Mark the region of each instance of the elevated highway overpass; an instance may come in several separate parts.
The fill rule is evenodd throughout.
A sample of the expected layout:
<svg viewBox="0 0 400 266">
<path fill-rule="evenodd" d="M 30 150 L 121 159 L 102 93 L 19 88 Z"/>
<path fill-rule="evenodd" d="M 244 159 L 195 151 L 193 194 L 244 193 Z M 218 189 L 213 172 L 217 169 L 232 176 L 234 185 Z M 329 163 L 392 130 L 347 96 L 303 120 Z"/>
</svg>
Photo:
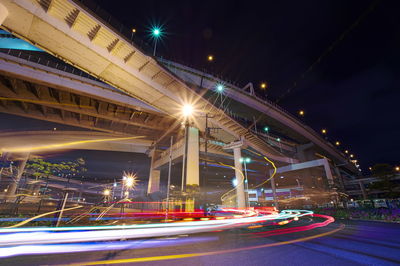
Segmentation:
<svg viewBox="0 0 400 266">
<path fill-rule="evenodd" d="M 346 157 L 311 129 L 277 106 L 212 76 L 173 62 L 158 59 L 145 54 L 133 43 L 108 24 L 78 2 L 67 0 L 36 1 L 32 0 L 5 0 L 0 5 L 0 20 L 2 28 L 64 61 L 75 69 L 82 70 L 98 80 L 89 79 L 44 65 L 42 60 L 35 62 L 0 53 L 1 104 L 0 111 L 4 112 L 108 133 L 129 136 L 145 136 L 146 140 L 152 142 L 147 151 L 156 151 L 158 147 L 167 145 L 167 137 L 172 134 L 178 135 L 178 140 L 182 139 L 182 132 L 179 128 L 182 121 L 180 113 L 183 105 L 189 103 L 194 105 L 197 112 L 188 127 L 188 138 L 197 141 L 185 143 L 191 149 L 185 161 L 198 161 L 201 148 L 200 139 L 205 137 L 225 145 L 239 140 L 246 145 L 235 149 L 247 149 L 254 153 L 266 156 L 281 166 L 315 160 L 318 156 L 326 157 L 332 168 L 345 170 L 351 173 L 357 173 L 357 169 L 348 161 Z M 241 113 L 234 109 L 227 111 L 213 104 L 213 89 L 218 82 L 224 83 L 227 89 L 224 93 L 245 111 Z M 247 114 L 258 118 L 256 123 L 268 125 L 275 130 L 282 139 L 261 133 L 242 120 L 252 120 Z M 187 184 L 199 184 L 198 167 L 188 163 L 186 169 L 187 175 L 192 177 L 187 179 Z M 208 118 L 208 126 L 221 129 L 207 135 L 205 114 Z M 159 173 L 153 171 L 149 179 L 159 183 Z M 165 163 L 166 153 L 164 149 L 163 156 L 157 158 Z M 240 160 L 240 153 L 236 154 L 235 160 Z M 219 150 L 220 154 L 228 152 Z M 183 150 L 182 146 L 175 146 Z"/>
</svg>

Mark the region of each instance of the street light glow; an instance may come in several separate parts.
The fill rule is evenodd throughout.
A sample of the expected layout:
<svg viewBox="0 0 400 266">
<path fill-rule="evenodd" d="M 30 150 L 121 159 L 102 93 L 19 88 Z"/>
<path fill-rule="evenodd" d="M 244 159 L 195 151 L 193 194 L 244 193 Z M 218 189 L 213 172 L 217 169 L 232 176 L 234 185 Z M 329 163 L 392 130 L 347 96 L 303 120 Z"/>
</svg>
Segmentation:
<svg viewBox="0 0 400 266">
<path fill-rule="evenodd" d="M 337 140 L 335 143 L 336 146 L 339 146 L 340 144 L 339 140 L 338 142 Z"/>
<path fill-rule="evenodd" d="M 267 126 L 265 126 L 264 129 L 265 132 L 268 132 L 269 131 L 269 127 Z"/>
<path fill-rule="evenodd" d="M 103 192 L 104 197 L 105 196 L 109 196 L 110 194 L 110 190 L 109 189 L 105 189 Z"/>
<path fill-rule="evenodd" d="M 210 62 L 212 62 L 214 59 L 213 55 L 208 55 L 207 60 Z"/>
<path fill-rule="evenodd" d="M 240 160 L 240 162 L 250 163 L 251 161 L 252 160 L 248 157 L 245 158 L 241 157 Z"/>
<path fill-rule="evenodd" d="M 218 84 L 217 87 L 216 86 L 218 92 L 223 92 L 224 88 L 225 87 L 221 84 Z"/>
<path fill-rule="evenodd" d="M 304 110 L 299 110 L 299 114 L 300 116 L 304 116 L 305 113 Z"/>
<path fill-rule="evenodd" d="M 321 130 L 322 134 L 326 134 L 327 132 L 327 130 L 325 129 L 323 129 Z"/>
<path fill-rule="evenodd" d="M 156 37 L 156 38 L 160 36 L 161 34 L 161 30 L 158 28 L 154 28 L 152 31 L 154 37 Z"/>
<path fill-rule="evenodd" d="M 267 87 L 267 83 L 263 82 L 260 84 L 261 89 L 266 89 Z"/>
<path fill-rule="evenodd" d="M 189 104 L 185 104 L 182 109 L 183 116 L 186 117 L 187 117 L 193 114 L 194 109 L 193 106 Z"/>
</svg>

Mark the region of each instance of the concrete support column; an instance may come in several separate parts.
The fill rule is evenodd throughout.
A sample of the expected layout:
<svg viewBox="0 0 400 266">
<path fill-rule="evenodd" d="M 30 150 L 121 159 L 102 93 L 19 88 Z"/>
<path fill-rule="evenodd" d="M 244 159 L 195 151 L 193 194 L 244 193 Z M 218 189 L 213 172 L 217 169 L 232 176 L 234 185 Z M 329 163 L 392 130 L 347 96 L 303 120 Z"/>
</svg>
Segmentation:
<svg viewBox="0 0 400 266">
<path fill-rule="evenodd" d="M 7 197 L 11 197 L 14 196 L 19 184 L 21 178 L 25 168 L 27 161 L 29 157 L 29 153 L 27 153 L 22 155 L 22 159 L 23 160 L 19 161 L 17 173 L 9 187 L 7 191 Z"/>
<path fill-rule="evenodd" d="M 343 178 L 340 172 L 340 169 L 336 166 L 334 169 L 337 176 L 339 180 L 342 191 L 343 190 L 344 192 L 345 188 Z"/>
<path fill-rule="evenodd" d="M 246 208 L 245 199 L 244 182 L 244 178 L 242 169 L 241 154 L 241 149 L 240 147 L 236 147 L 234 148 L 233 149 L 234 155 L 235 175 L 237 182 L 236 193 L 237 197 L 237 207 L 240 208 Z"/>
<path fill-rule="evenodd" d="M 365 200 L 367 199 L 367 195 L 364 184 L 363 185 L 362 181 L 359 181 L 359 185 L 362 193 L 363 199 Z"/>
<path fill-rule="evenodd" d="M 187 144 L 186 165 L 186 185 L 199 185 L 199 131 L 197 128 L 189 126 L 187 132 L 188 136 L 187 137 Z"/>
<path fill-rule="evenodd" d="M 156 192 L 160 190 L 160 170 L 156 170 L 154 169 L 155 153 L 155 149 L 150 153 L 151 159 L 150 172 L 148 186 L 147 194 L 150 194 Z"/>
<path fill-rule="evenodd" d="M 271 187 L 273 195 L 274 205 L 275 208 L 278 209 L 279 209 L 279 205 L 277 196 L 276 192 L 275 177 L 274 177 L 270 180 L 271 184 Z"/>
<path fill-rule="evenodd" d="M 333 178 L 330 166 L 328 161 L 325 157 L 323 160 L 323 164 L 327 179 L 329 185 L 332 186 L 334 184 L 333 179 Z"/>
<path fill-rule="evenodd" d="M 0 2 L 0 25 L 2 25 L 4 21 L 7 17 L 8 15 L 8 11 L 6 7 L 2 4 Z"/>
</svg>

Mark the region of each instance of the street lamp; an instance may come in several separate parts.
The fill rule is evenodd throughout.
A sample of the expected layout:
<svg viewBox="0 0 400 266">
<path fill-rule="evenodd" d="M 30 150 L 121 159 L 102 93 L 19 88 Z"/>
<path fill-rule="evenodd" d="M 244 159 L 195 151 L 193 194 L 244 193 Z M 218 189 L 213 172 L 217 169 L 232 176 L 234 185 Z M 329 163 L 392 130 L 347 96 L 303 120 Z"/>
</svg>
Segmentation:
<svg viewBox="0 0 400 266">
<path fill-rule="evenodd" d="M 336 146 L 339 146 L 340 144 L 339 140 L 338 142 L 337 140 L 335 143 Z"/>
<path fill-rule="evenodd" d="M 267 83 L 266 82 L 263 82 L 260 84 L 260 88 L 264 90 L 267 88 Z"/>
<path fill-rule="evenodd" d="M 299 110 L 299 112 L 298 112 L 300 116 L 304 116 L 305 113 L 304 110 Z"/>
<path fill-rule="evenodd" d="M 109 196 L 110 194 L 110 190 L 109 189 L 105 189 L 103 192 L 104 197 L 105 196 Z"/>
<path fill-rule="evenodd" d="M 158 39 L 162 34 L 162 32 L 160 28 L 158 27 L 154 27 L 151 32 L 152 32 L 152 36 L 154 39 L 154 43 L 153 56 L 157 55 L 156 54 L 157 43 Z"/>
<path fill-rule="evenodd" d="M 322 134 L 326 134 L 327 132 L 327 130 L 325 129 L 323 129 L 321 130 Z"/>
<path fill-rule="evenodd" d="M 212 62 L 214 59 L 213 55 L 208 55 L 207 60 L 210 62 Z"/>
<path fill-rule="evenodd" d="M 136 29 L 134 28 L 132 28 L 131 35 L 131 39 L 132 41 L 135 33 L 136 33 Z"/>
<path fill-rule="evenodd" d="M 186 118 L 192 115 L 194 110 L 193 106 L 190 104 L 185 104 L 182 108 L 182 113 L 185 118 Z"/>
<path fill-rule="evenodd" d="M 217 84 L 216 88 L 219 93 L 222 93 L 224 90 L 224 86 L 221 84 Z"/>
</svg>

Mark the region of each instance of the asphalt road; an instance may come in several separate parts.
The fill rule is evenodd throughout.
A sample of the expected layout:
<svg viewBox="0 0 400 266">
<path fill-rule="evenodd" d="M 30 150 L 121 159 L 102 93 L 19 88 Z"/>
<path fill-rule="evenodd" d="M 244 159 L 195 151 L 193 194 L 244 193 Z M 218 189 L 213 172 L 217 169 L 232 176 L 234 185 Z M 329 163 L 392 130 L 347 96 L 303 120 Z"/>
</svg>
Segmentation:
<svg viewBox="0 0 400 266">
<path fill-rule="evenodd" d="M 81 244 L 77 246 L 77 250 L 92 246 L 102 250 L 99 251 L 66 253 L 62 254 L 16 256 L 0 259 L 0 265 L 71 265 L 86 265 L 90 263 L 98 265 L 108 264 L 125 265 L 237 265 L 243 266 L 250 265 L 400 265 L 400 224 L 357 221 L 337 221 L 324 227 L 305 231 L 276 235 L 265 235 L 266 230 L 271 230 L 271 227 L 238 229 L 226 231 L 155 239 L 129 240 L 114 242 L 92 243 Z M 281 226 L 274 226 L 280 229 L 291 228 L 315 222 L 317 218 L 304 218 L 300 221 Z M 123 245 L 119 249 L 115 249 L 117 245 Z M 51 249 L 51 245 L 43 248 Z"/>
</svg>

